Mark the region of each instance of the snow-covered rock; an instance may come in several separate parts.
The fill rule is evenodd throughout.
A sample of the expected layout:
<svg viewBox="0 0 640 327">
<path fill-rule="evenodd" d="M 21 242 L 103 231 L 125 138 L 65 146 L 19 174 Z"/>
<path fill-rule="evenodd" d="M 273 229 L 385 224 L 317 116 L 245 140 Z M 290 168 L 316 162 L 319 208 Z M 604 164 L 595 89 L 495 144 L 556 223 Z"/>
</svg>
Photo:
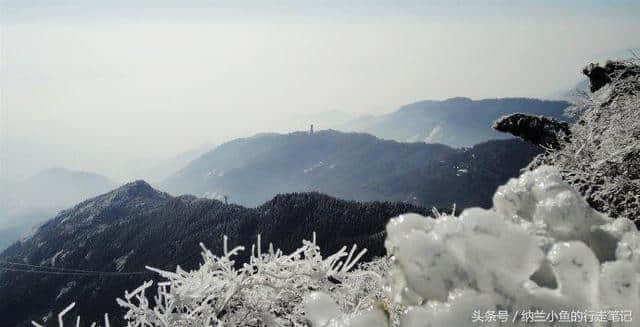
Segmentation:
<svg viewBox="0 0 640 327">
<path fill-rule="evenodd" d="M 532 322 L 546 326 L 566 315 L 577 326 L 610 326 L 609 321 L 618 320 L 614 326 L 635 326 L 630 313 L 640 312 L 640 234 L 630 220 L 608 218 L 590 208 L 580 195 L 565 182 L 556 169 L 546 166 L 528 172 L 499 188 L 493 198 L 494 206 L 490 209 L 471 208 L 463 211 L 459 217 L 444 215 L 435 220 L 413 214 L 399 216 L 388 223 L 386 246 L 389 254 L 393 255 L 393 266 L 389 275 L 389 287 L 392 300 L 408 305 L 399 325 L 408 327 L 443 326 L 476 326 L 480 323 L 491 326 L 527 325 Z M 345 323 L 338 326 L 360 326 Z M 336 319 L 347 319 L 338 314 Z"/>
<path fill-rule="evenodd" d="M 489 210 L 476 208 L 465 210 L 459 217 L 445 216 L 435 220 L 424 219 L 415 215 L 401 216 L 391 221 L 388 226 L 387 249 L 396 258 L 391 275 L 391 288 L 395 299 L 413 305 L 404 319 L 403 326 L 471 326 L 473 310 L 483 312 L 505 310 L 511 317 L 518 312 L 541 310 L 547 313 L 582 310 L 602 311 L 613 310 L 626 311 L 639 309 L 638 283 L 640 276 L 638 257 L 640 234 L 629 220 L 608 218 L 590 208 L 578 193 L 565 183 L 554 168 L 542 167 L 527 173 L 499 188 L 494 197 L 494 207 Z M 513 323 L 518 324 L 523 318 L 517 317 Z M 592 327 L 593 322 L 583 322 Z"/>
</svg>

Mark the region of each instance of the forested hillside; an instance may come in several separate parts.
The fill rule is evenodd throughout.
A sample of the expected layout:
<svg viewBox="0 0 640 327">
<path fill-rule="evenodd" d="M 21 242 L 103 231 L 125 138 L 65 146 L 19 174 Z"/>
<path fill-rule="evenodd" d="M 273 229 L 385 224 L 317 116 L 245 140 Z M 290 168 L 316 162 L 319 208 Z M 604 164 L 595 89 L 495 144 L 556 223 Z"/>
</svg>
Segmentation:
<svg viewBox="0 0 640 327">
<path fill-rule="evenodd" d="M 490 205 L 490 196 L 500 184 L 517 175 L 541 149 L 516 139 L 491 141 L 463 149 L 454 149 L 441 144 L 407 143 L 379 139 L 371 135 L 324 130 L 312 134 L 301 132 L 286 134 L 262 134 L 225 143 L 197 159 L 165 181 L 161 188 L 175 195 L 186 194 L 222 199 L 227 194 L 231 202 L 254 207 L 280 193 L 316 191 L 344 199 L 362 201 L 403 201 L 427 207 L 449 207 L 455 204 L 461 207 Z"/>
<path fill-rule="evenodd" d="M 403 203 L 359 203 L 341 200 L 317 193 L 300 193 L 279 195 L 256 208 L 247 208 L 236 205 L 227 205 L 219 201 L 188 196 L 174 197 L 156 190 L 143 181 L 138 181 L 84 202 L 62 212 L 44 225 L 31 237 L 10 247 L 0 255 L 0 262 L 11 270 L 0 271 L 0 326 L 13 326 L 34 319 L 38 321 L 59 311 L 71 302 L 82 299 L 75 310 L 87 321 L 99 320 L 104 312 L 111 313 L 115 327 L 120 325 L 123 313 L 114 300 L 127 289 L 133 289 L 143 281 L 158 277 L 143 268 L 149 266 L 174 270 L 177 264 L 186 269 L 195 268 L 201 260 L 199 242 L 203 243 L 217 253 L 221 253 L 223 236 L 228 235 L 231 245 L 249 245 L 255 242 L 257 234 L 261 234 L 264 248 L 268 247 L 267 240 L 287 252 L 297 248 L 303 239 L 310 239 L 315 230 L 319 243 L 325 253 L 334 252 L 344 245 L 357 243 L 359 247 L 368 249 L 365 260 L 384 254 L 385 225 L 390 218 L 406 212 L 415 212 L 427 215 L 431 210 Z M 69 274 L 69 269 L 78 269 L 77 273 Z M 56 267 L 65 267 L 64 274 Z M 36 269 L 40 273 L 28 273 Z"/>
</svg>

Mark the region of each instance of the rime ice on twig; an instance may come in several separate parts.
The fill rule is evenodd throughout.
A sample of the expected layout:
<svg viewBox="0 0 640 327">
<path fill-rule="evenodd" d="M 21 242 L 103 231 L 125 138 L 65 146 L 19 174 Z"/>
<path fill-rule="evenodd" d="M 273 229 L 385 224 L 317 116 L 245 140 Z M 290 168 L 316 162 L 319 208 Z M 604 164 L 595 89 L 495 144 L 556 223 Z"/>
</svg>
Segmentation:
<svg viewBox="0 0 640 327">
<path fill-rule="evenodd" d="M 612 217 L 625 217 L 636 220 L 640 215 L 640 64 L 637 60 L 624 61 L 608 62 L 601 69 L 607 74 L 608 82 L 575 106 L 572 111 L 578 115 L 578 121 L 571 127 L 572 141 L 564 144 L 559 151 L 550 151 L 536 161 L 532 167 L 542 164 L 550 164 L 558 167 L 564 178 L 577 188 L 593 208 Z M 640 219 L 636 223 L 640 228 Z"/>
<path fill-rule="evenodd" d="M 153 283 L 147 282 L 131 292 L 125 292 L 124 299 L 117 299 L 118 303 L 127 310 L 125 317 L 130 326 L 181 326 L 185 325 L 210 326 L 295 326 L 308 325 L 302 302 L 303 297 L 313 291 L 329 292 L 340 310 L 352 311 L 372 305 L 382 294 L 382 270 L 368 263 L 367 270 L 358 269 L 354 266 L 367 250 L 358 251 L 355 245 L 348 252 L 346 246 L 334 254 L 323 258 L 316 243 L 314 233 L 312 241 L 303 241 L 303 246 L 290 254 L 285 254 L 270 245 L 267 252 L 263 252 L 259 236 L 257 245 L 252 245 L 250 261 L 239 268 L 235 268 L 234 257 L 245 249 L 239 246 L 229 250 L 225 236 L 223 255 L 217 256 L 201 244 L 203 261 L 198 269 L 187 272 L 178 267 L 174 273 L 149 267 L 168 281 L 158 284 L 153 306 L 149 301 L 146 293 Z"/>
<path fill-rule="evenodd" d="M 75 307 L 76 303 L 74 303 L 76 302 L 72 303 L 64 309 L 58 314 L 58 327 L 64 327 L 64 316 Z M 110 323 L 109 318 L 107 314 L 105 314 L 104 319 L 104 327 L 110 327 Z M 80 317 L 78 316 L 77 315 L 76 320 L 75 327 L 80 327 Z M 43 327 L 42 325 L 34 321 L 30 322 L 36 327 Z M 97 322 L 93 322 L 90 326 L 95 327 Z"/>
</svg>

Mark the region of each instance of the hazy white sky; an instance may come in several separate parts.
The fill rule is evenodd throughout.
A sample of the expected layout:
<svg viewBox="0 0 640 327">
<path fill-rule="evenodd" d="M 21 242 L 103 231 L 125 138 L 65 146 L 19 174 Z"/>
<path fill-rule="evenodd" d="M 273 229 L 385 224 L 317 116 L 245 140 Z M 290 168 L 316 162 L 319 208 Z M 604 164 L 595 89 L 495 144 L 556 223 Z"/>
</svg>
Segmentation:
<svg viewBox="0 0 640 327">
<path fill-rule="evenodd" d="M 1 63 L 2 101 L 2 154 L 4 175 L 20 176 L 54 165 L 115 175 L 114 168 L 124 162 L 169 156 L 211 142 L 273 130 L 281 131 L 307 128 L 303 118 L 287 125 L 284 117 L 336 110 L 360 114 L 389 112 L 401 105 L 423 99 L 440 99 L 456 96 L 476 98 L 517 96 L 542 97 L 572 86 L 579 78 L 580 68 L 589 61 L 618 55 L 628 48 L 638 46 L 640 31 L 640 3 L 636 1 L 517 1 L 219 1 L 56 1 L 4 1 L 2 5 Z"/>
</svg>

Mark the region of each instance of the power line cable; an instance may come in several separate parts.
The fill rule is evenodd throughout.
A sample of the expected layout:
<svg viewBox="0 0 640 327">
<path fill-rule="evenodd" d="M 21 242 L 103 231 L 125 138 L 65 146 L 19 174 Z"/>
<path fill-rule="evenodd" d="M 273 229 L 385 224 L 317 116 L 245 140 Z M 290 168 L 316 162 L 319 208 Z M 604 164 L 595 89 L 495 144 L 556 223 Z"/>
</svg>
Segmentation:
<svg viewBox="0 0 640 327">
<path fill-rule="evenodd" d="M 20 272 L 29 273 L 48 274 L 57 275 L 90 276 L 119 276 L 132 275 L 143 274 L 139 272 L 127 273 L 112 272 L 94 273 L 87 273 L 69 272 L 53 271 L 31 270 L 12 268 L 4 267 L 0 267 L 0 270 L 5 271 Z"/>
<path fill-rule="evenodd" d="M 4 267 L 0 267 L 0 270 L 5 271 L 32 273 L 42 274 L 61 275 L 86 276 L 119 276 L 132 275 L 143 274 L 139 272 L 125 273 L 114 272 L 92 273 L 65 272 L 57 271 L 30 270 L 13 268 Z"/>
<path fill-rule="evenodd" d="M 19 266 L 44 269 L 51 270 L 63 271 L 76 272 L 88 273 L 89 272 L 100 272 L 98 271 L 77 269 L 60 267 L 50 266 L 35 265 L 22 263 L 12 262 L 8 261 L 0 260 L 0 264 L 4 263 L 5 264 Z"/>
<path fill-rule="evenodd" d="M 74 275 L 129 275 L 150 274 L 151 272 L 147 271 L 125 272 L 102 271 L 90 270 L 73 269 L 69 268 L 55 267 L 36 265 L 27 264 L 4 261 L 0 260 L 0 264 L 33 268 L 36 268 L 30 270 L 11 267 L 0 267 L 0 270 L 14 271 L 27 272 L 42 273 L 46 273 Z"/>
<path fill-rule="evenodd" d="M 153 272 L 147 271 L 123 272 L 88 270 L 49 266 L 36 265 L 0 260 L 0 264 L 10 265 L 10 267 L 4 267 L 0 266 L 0 270 L 19 272 L 36 273 L 48 273 L 58 275 L 135 275 L 150 274 Z M 182 259 L 178 265 L 185 264 L 194 258 L 201 255 L 201 252 L 196 252 Z M 12 267 L 11 266 L 34 268 L 35 269 L 24 269 Z"/>
</svg>

